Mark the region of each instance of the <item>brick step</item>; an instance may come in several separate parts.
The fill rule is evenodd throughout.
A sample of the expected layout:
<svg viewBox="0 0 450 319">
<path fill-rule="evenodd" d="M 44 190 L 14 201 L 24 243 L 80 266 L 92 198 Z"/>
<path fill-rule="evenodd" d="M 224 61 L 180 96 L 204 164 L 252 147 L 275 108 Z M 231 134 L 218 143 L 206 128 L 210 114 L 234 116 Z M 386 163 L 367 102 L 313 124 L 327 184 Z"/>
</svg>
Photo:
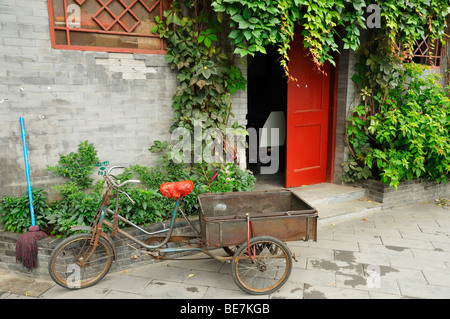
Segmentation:
<svg viewBox="0 0 450 319">
<path fill-rule="evenodd" d="M 365 194 L 365 189 L 361 187 L 348 186 L 340 185 L 329 183 L 322 183 L 320 184 L 304 186 L 296 188 L 292 188 L 291 190 L 312 206 L 317 207 L 323 206 L 325 205 L 341 203 L 349 201 L 356 200 L 363 198 Z"/>
<path fill-rule="evenodd" d="M 318 225 L 330 224 L 344 219 L 351 218 L 362 218 L 367 215 L 374 212 L 381 211 L 382 205 L 365 197 L 362 198 L 338 203 L 316 206 L 319 213 Z"/>
</svg>

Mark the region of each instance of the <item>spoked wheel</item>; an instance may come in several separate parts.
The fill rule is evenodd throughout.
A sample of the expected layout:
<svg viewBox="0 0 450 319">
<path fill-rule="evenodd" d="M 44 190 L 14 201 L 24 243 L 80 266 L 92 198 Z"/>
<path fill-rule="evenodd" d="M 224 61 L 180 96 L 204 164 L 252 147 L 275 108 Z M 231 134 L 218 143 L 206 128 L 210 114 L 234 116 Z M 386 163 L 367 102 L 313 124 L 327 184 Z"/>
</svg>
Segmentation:
<svg viewBox="0 0 450 319">
<path fill-rule="evenodd" d="M 58 284 L 63 287 L 71 289 L 76 289 L 89 287 L 95 284 L 103 278 L 109 270 L 112 264 L 113 258 L 113 250 L 110 243 L 104 238 L 100 237 L 98 245 L 94 251 L 91 242 L 92 234 L 77 234 L 66 239 L 59 244 L 54 250 L 50 258 L 48 266 L 49 273 L 52 279 Z"/>
<path fill-rule="evenodd" d="M 269 294 L 276 291 L 288 280 L 292 267 L 292 259 L 290 251 L 284 243 L 276 238 L 268 236 L 259 236 L 250 239 L 250 257 L 248 251 L 247 242 L 239 246 L 233 257 L 231 268 L 232 277 L 239 288 L 248 293 L 257 295 L 264 294 Z"/>
</svg>

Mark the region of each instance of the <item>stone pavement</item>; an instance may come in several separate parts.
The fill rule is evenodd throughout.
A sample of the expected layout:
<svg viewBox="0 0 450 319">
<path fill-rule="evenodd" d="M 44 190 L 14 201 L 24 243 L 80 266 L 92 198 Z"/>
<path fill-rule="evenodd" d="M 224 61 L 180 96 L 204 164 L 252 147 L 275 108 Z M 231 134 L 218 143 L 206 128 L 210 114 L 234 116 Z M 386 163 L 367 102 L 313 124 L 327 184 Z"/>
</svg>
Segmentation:
<svg viewBox="0 0 450 319">
<path fill-rule="evenodd" d="M 112 299 L 146 299 L 150 298 L 179 299 L 215 299 L 276 298 L 315 299 L 326 298 L 333 299 L 348 298 L 381 299 L 416 298 L 450 298 L 450 210 L 448 206 L 438 206 L 435 202 L 430 201 L 384 210 L 371 211 L 365 215 L 323 223 L 318 226 L 318 242 L 289 242 L 288 246 L 297 257 L 298 262 L 294 262 L 292 272 L 288 281 L 278 292 L 267 296 L 253 296 L 241 292 L 233 282 L 230 272 L 230 265 L 212 259 L 202 260 L 170 260 L 116 273 L 110 273 L 94 287 L 78 290 L 69 290 L 56 285 L 50 281 L 34 279 L 0 271 L 0 299 L 34 298 L 43 299 L 91 298 Z"/>
</svg>

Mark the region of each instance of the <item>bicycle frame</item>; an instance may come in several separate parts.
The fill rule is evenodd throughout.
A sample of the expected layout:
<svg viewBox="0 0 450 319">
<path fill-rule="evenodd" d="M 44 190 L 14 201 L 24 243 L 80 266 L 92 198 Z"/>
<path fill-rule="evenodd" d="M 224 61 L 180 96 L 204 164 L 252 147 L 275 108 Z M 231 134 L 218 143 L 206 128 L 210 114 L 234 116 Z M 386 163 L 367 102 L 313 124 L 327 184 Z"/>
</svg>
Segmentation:
<svg viewBox="0 0 450 319">
<path fill-rule="evenodd" d="M 149 232 L 140 227 L 117 213 L 118 218 L 129 225 L 150 236 L 161 234 L 167 232 L 166 238 L 163 241 L 156 245 L 151 245 L 147 244 L 119 228 L 117 230 L 121 235 L 144 248 L 149 250 L 158 252 L 160 254 L 181 252 L 188 251 L 195 252 L 193 251 L 203 252 L 212 257 L 221 259 L 224 257 L 216 256 L 210 253 L 200 245 L 195 246 L 172 248 L 171 247 L 161 248 L 165 245 L 170 242 L 174 226 L 177 213 L 181 199 L 178 199 L 175 203 L 175 207 L 170 220 L 169 228 L 153 232 Z M 99 220 L 96 224 L 98 230 L 104 233 L 101 226 L 104 225 L 112 229 L 114 228 L 113 224 L 105 219 L 106 213 L 114 215 L 116 213 L 105 205 L 102 209 Z M 188 222 L 195 232 L 198 232 L 183 213 L 183 216 Z M 117 196 L 120 195 L 118 191 Z M 117 212 L 117 205 L 116 210 Z"/>
<path fill-rule="evenodd" d="M 199 232 L 189 220 L 179 206 L 182 198 L 176 200 L 174 209 L 170 221 L 169 227 L 155 232 L 149 232 L 118 214 L 119 204 L 119 197 L 120 193 L 125 195 L 134 203 L 133 199 L 125 192 L 119 189 L 129 182 L 136 183 L 141 181 L 135 180 L 129 180 L 122 183 L 116 183 L 111 179 L 109 174 L 111 170 L 123 167 L 112 167 L 108 172 L 105 179 L 108 183 L 109 188 L 102 199 L 102 206 L 100 211 L 91 227 L 81 226 L 71 227 L 75 230 L 87 230 L 93 232 L 91 243 L 95 251 L 100 236 L 104 236 L 113 247 L 115 252 L 114 244 L 109 234 L 103 231 L 102 226 L 104 225 L 113 230 L 113 234 L 116 232 L 151 252 L 157 252 L 161 257 L 161 254 L 170 253 L 183 252 L 187 251 L 194 252 L 196 251 L 205 253 L 211 257 L 223 261 L 231 260 L 231 257 L 226 257 L 218 256 L 208 251 L 217 247 L 210 248 L 202 246 L 201 241 L 197 244 L 190 243 L 190 239 L 197 239 L 201 240 L 201 235 Z M 171 241 L 174 224 L 179 209 L 185 219 L 197 235 L 196 237 L 192 236 L 181 236 L 187 238 L 188 246 L 184 247 L 162 247 Z M 122 230 L 105 219 L 106 213 L 110 214 L 143 233 L 152 236 L 167 233 L 164 239 L 158 244 L 154 245 L 148 244 Z M 113 188 L 117 189 L 115 211 L 108 208 Z M 153 238 L 150 236 L 147 241 Z"/>
</svg>

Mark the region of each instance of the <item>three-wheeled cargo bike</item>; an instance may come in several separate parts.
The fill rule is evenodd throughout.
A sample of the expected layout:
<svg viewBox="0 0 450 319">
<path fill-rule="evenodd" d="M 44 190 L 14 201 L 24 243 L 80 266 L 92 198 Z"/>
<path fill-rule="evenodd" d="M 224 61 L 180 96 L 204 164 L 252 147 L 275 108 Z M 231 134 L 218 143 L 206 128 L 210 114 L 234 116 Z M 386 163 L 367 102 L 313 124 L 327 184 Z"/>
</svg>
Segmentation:
<svg viewBox="0 0 450 319">
<path fill-rule="evenodd" d="M 161 185 L 161 194 L 175 199 L 175 207 L 168 228 L 154 232 L 149 232 L 118 214 L 118 198 L 121 193 L 133 200 L 123 189 L 126 184 L 140 182 L 136 180 L 120 181 L 110 172 L 117 167 L 112 167 L 105 176 L 106 186 L 101 206 L 90 227 L 74 227 L 74 229 L 89 231 L 71 236 L 62 241 L 54 250 L 51 256 L 48 267 L 50 275 L 55 282 L 64 287 L 74 289 L 92 286 L 102 279 L 108 272 L 115 257 L 115 251 L 113 238 L 119 234 L 137 244 L 151 256 L 158 259 L 163 258 L 169 254 L 189 251 L 194 252 L 202 252 L 218 260 L 231 263 L 231 275 L 238 287 L 249 294 L 269 294 L 277 290 L 288 280 L 292 267 L 293 255 L 285 242 L 317 240 L 317 224 L 318 212 L 290 190 L 286 189 L 266 191 L 204 194 L 198 195 L 200 231 L 188 219 L 180 207 L 180 203 L 183 197 L 191 192 L 194 186 L 191 181 L 168 183 Z M 185 218 L 195 234 L 187 236 L 172 235 L 175 221 L 178 211 Z M 121 220 L 149 236 L 147 240 L 143 241 L 118 227 L 118 220 Z M 116 210 L 109 209 L 110 200 L 116 194 Z M 108 214 L 112 214 L 112 223 L 104 218 Z M 112 230 L 111 234 L 104 231 L 104 226 Z M 226 257 L 223 252 L 221 248 L 226 252 Z"/>
</svg>

